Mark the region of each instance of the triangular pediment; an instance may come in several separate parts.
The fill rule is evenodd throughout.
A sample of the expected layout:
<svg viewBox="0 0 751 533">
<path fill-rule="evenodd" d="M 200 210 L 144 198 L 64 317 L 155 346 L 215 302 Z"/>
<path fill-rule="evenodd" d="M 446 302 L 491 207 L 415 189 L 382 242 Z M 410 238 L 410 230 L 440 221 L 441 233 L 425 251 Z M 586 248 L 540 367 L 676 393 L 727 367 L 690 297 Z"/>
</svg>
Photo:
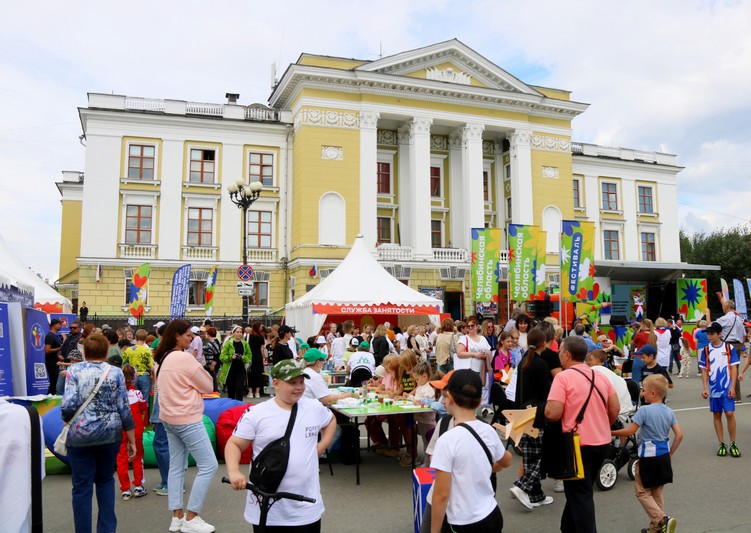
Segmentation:
<svg viewBox="0 0 751 533">
<path fill-rule="evenodd" d="M 510 92 L 541 96 L 540 93 L 456 39 L 447 41 L 389 56 L 357 67 L 356 71 L 379 73 L 425 79 L 449 83 L 494 89 Z"/>
</svg>

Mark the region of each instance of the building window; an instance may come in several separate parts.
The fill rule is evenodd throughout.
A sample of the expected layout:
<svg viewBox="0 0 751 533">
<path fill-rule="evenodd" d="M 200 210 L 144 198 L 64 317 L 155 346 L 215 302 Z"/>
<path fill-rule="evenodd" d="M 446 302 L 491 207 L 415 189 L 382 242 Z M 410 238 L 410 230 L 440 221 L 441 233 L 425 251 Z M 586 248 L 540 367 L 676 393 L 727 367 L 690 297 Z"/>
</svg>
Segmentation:
<svg viewBox="0 0 751 533">
<path fill-rule="evenodd" d="M 213 209 L 209 208 L 188 208 L 187 242 L 188 246 L 204 246 L 208 247 L 212 246 L 213 214 Z"/>
<path fill-rule="evenodd" d="M 652 187 L 644 186 L 638 186 L 638 207 L 639 213 L 648 214 L 653 214 L 654 212 L 653 200 L 652 191 L 653 193 Z"/>
<path fill-rule="evenodd" d="M 387 162 L 377 162 L 377 194 L 391 194 L 391 164 Z"/>
<path fill-rule="evenodd" d="M 377 228 L 378 244 L 382 244 L 384 243 L 388 244 L 392 242 L 392 219 L 388 217 L 377 217 Z"/>
<path fill-rule="evenodd" d="M 189 181 L 193 183 L 214 183 L 215 169 L 215 150 L 201 149 L 190 149 L 190 168 Z"/>
<path fill-rule="evenodd" d="M 248 302 L 250 306 L 259 307 L 268 307 L 268 281 L 254 281 L 254 290 L 253 295 L 248 297 Z"/>
<path fill-rule="evenodd" d="M 512 217 L 512 198 L 507 196 L 506 201 L 506 218 L 510 220 Z"/>
<path fill-rule="evenodd" d="M 483 171 L 483 194 L 484 202 L 489 203 L 491 202 L 491 194 L 492 194 L 489 173 L 488 171 Z"/>
<path fill-rule="evenodd" d="M 273 186 L 273 172 L 274 154 L 251 152 L 249 155 L 249 182 L 260 181 L 265 187 L 269 187 Z"/>
<path fill-rule="evenodd" d="M 617 185 L 614 183 L 603 182 L 601 185 L 602 195 L 602 209 L 605 210 L 615 211 L 618 210 L 617 193 Z"/>
<path fill-rule="evenodd" d="M 154 180 L 155 148 L 153 145 L 143 145 L 131 144 L 129 147 L 128 170 L 127 179 L 146 180 Z"/>
<path fill-rule="evenodd" d="M 643 232 L 641 234 L 641 241 L 642 261 L 656 261 L 655 233 Z"/>
<path fill-rule="evenodd" d="M 442 220 L 431 220 L 431 248 L 443 248 L 442 230 Z"/>
<path fill-rule="evenodd" d="M 509 180 L 510 180 L 511 176 L 511 166 L 510 164 L 506 164 L 504 167 L 504 179 Z"/>
<path fill-rule="evenodd" d="M 574 208 L 582 208 L 581 195 L 581 183 L 579 179 L 573 179 L 573 196 Z"/>
<path fill-rule="evenodd" d="M 441 167 L 430 166 L 430 187 L 431 197 L 437 198 L 441 197 Z"/>
<path fill-rule="evenodd" d="M 206 280 L 190 280 L 188 287 L 188 307 L 195 307 L 204 306 L 206 302 L 205 296 L 206 284 Z"/>
<path fill-rule="evenodd" d="M 126 205 L 126 217 L 125 244 L 151 244 L 152 222 L 152 206 L 130 205 Z"/>
<path fill-rule="evenodd" d="M 249 248 L 272 248 L 272 212 L 266 211 L 247 211 L 248 221 L 248 240 L 247 244 Z"/>
<path fill-rule="evenodd" d="M 619 247 L 619 235 L 618 231 L 610 230 L 605 230 L 603 237 L 603 255 L 605 260 L 620 260 Z"/>
</svg>

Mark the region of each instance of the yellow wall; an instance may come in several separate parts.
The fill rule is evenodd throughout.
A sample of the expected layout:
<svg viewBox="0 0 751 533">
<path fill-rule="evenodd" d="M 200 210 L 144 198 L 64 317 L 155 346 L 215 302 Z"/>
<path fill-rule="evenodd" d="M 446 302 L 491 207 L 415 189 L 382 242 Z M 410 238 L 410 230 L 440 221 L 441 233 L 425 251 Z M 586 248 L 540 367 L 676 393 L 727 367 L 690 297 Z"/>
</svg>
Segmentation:
<svg viewBox="0 0 751 533">
<path fill-rule="evenodd" d="M 368 63 L 368 61 L 352 59 L 306 54 L 302 54 L 297 63 L 297 64 L 302 65 L 315 66 L 349 70 L 364 64 Z"/>
<path fill-rule="evenodd" d="M 59 274 L 61 278 L 74 270 L 78 267 L 77 258 L 80 254 L 82 226 L 81 220 L 82 216 L 82 202 L 75 200 L 62 200 L 61 241 L 59 267 Z"/>
<path fill-rule="evenodd" d="M 563 90 L 537 86 L 529 86 L 539 92 L 545 96 L 549 98 L 567 101 L 570 101 L 570 91 Z"/>
<path fill-rule="evenodd" d="M 574 215 L 572 185 L 572 155 L 568 153 L 531 150 L 534 223 L 542 226 L 542 213 L 544 208 L 549 205 L 553 205 L 559 208 L 563 219 L 572 219 Z M 559 178 L 549 178 L 543 177 L 543 166 L 557 167 L 559 171 Z"/>
</svg>

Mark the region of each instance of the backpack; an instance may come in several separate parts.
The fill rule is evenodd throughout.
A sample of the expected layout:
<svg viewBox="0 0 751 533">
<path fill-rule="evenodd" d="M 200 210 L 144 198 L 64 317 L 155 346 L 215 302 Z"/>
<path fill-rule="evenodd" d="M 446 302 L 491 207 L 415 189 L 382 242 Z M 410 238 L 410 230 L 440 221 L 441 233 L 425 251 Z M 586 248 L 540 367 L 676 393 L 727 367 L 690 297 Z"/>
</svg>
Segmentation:
<svg viewBox="0 0 751 533">
<path fill-rule="evenodd" d="M 253 459 L 249 477 L 249 481 L 259 489 L 264 492 L 269 493 L 275 493 L 285 476 L 288 464 L 290 451 L 290 438 L 297 412 L 298 406 L 296 402 L 293 406 L 287 427 L 284 436 L 271 442 Z"/>
<path fill-rule="evenodd" d="M 709 372 L 710 361 L 709 360 L 709 345 L 704 347 L 704 354 L 706 367 Z M 725 343 L 726 351 L 728 359 L 728 369 L 731 365 L 731 346 L 729 343 Z"/>
</svg>

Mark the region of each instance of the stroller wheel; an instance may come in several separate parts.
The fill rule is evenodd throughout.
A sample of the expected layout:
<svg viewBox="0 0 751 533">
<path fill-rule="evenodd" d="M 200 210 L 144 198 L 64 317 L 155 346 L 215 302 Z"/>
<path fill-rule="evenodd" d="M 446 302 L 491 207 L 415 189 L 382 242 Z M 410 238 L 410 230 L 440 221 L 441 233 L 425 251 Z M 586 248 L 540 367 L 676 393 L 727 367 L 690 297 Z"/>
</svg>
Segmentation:
<svg viewBox="0 0 751 533">
<path fill-rule="evenodd" d="M 615 463 L 611 460 L 605 460 L 601 466 L 596 481 L 599 488 L 604 491 L 608 491 L 616 484 L 618 471 Z"/>
<path fill-rule="evenodd" d="M 631 480 L 635 480 L 636 475 L 635 468 L 638 458 L 634 457 L 629 460 L 627 468 L 628 468 L 627 471 L 628 475 Z"/>
</svg>

